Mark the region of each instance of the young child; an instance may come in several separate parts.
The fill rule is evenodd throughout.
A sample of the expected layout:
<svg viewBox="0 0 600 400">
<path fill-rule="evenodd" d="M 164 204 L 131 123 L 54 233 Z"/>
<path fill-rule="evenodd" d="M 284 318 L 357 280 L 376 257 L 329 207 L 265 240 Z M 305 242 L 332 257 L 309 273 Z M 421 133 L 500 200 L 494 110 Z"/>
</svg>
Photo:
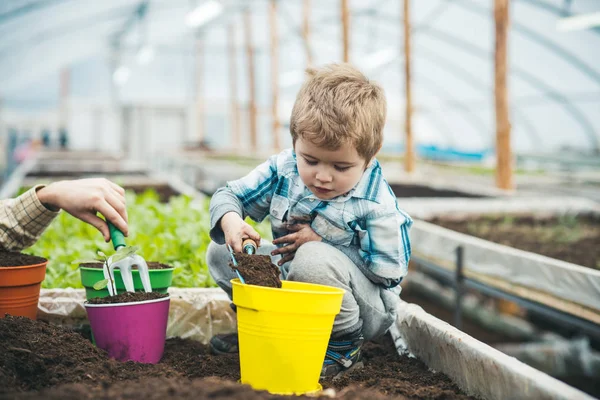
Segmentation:
<svg viewBox="0 0 600 400">
<path fill-rule="evenodd" d="M 228 265 L 230 259 L 225 243 L 240 253 L 243 239 L 250 238 L 261 243 L 256 254 L 270 254 L 274 263 L 280 266 L 283 279 L 335 286 L 345 290 L 341 311 L 336 317 L 321 375 L 333 376 L 354 366 L 362 359 L 360 349 L 363 342 L 383 335 L 395 320 L 401 279 L 407 274 L 410 251 L 408 231 L 413 222 L 409 216 L 398 208 L 395 196 L 384 178 L 375 156 L 381 148 L 386 114 L 386 100 L 382 89 L 350 65 L 341 64 L 308 70 L 308 78 L 298 93 L 292 113 L 290 128 L 294 147 L 274 156 L 241 179 L 230 182 L 214 194 L 210 204 L 212 241 L 208 249 L 207 261 L 210 272 L 216 282 L 231 298 L 232 288 L 230 280 L 237 277 Z M 237 334 L 214 336 L 210 346 L 215 353 L 238 352 Z M 274 243 L 260 242 L 260 236 L 244 219 L 248 216 L 258 222 L 270 216 Z"/>
</svg>

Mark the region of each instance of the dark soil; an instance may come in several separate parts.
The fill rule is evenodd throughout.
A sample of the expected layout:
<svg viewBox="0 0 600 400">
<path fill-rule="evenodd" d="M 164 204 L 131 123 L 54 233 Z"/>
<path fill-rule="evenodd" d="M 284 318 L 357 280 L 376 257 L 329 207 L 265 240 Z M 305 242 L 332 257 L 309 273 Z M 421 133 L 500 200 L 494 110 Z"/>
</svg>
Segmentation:
<svg viewBox="0 0 600 400">
<path fill-rule="evenodd" d="M 453 220 L 441 218 L 435 218 L 428 221 L 446 228 L 519 249 L 536 253 L 590 268 L 600 269 L 600 216 L 588 215 L 566 216 L 546 218 L 536 218 L 529 216 L 518 217 L 508 216 L 485 216 L 471 219 Z"/>
<path fill-rule="evenodd" d="M 230 261 L 230 267 L 235 270 L 237 269 L 244 279 L 246 284 L 256 285 L 270 287 L 281 288 L 282 284 L 279 276 L 280 272 L 279 268 L 272 263 L 269 255 L 250 255 L 242 253 L 236 253 L 235 257 L 238 264 L 236 268 Z"/>
<path fill-rule="evenodd" d="M 8 267 L 23 266 L 36 265 L 48 261 L 44 258 L 24 254 L 17 252 L 0 252 L 0 267 Z"/>
<path fill-rule="evenodd" d="M 157 262 L 147 262 L 148 268 L 148 269 L 152 270 L 157 269 L 167 269 L 174 268 L 174 267 L 164 264 Z M 102 269 L 103 267 L 103 263 L 99 262 L 97 263 L 85 263 L 80 265 L 87 268 L 95 268 Z M 133 264 L 132 269 L 138 269 L 138 265 L 134 265 Z"/>
<path fill-rule="evenodd" d="M 409 197 L 441 197 L 445 198 L 452 197 L 475 198 L 482 198 L 486 196 L 452 190 L 440 189 L 421 185 L 407 184 L 389 184 L 396 197 L 408 198 Z"/>
<path fill-rule="evenodd" d="M 124 184 L 123 187 L 124 189 L 133 191 L 137 194 L 142 194 L 149 190 L 155 191 L 158 196 L 161 203 L 167 203 L 171 197 L 174 197 L 180 195 L 180 193 L 176 191 L 170 186 L 167 184 L 163 184 L 159 183 L 155 184 L 144 183 L 142 184 Z"/>
<path fill-rule="evenodd" d="M 145 292 L 142 291 L 138 292 L 126 292 L 119 294 L 115 296 L 110 296 L 94 298 L 88 300 L 87 302 L 90 304 L 110 304 L 125 303 L 138 302 L 158 299 L 168 297 L 168 294 L 165 294 L 157 292 Z"/>
<path fill-rule="evenodd" d="M 204 345 L 199 342 L 177 338 L 167 340 L 164 357 L 159 364 L 140 364 L 129 361 L 124 363 L 109 359 L 104 351 L 97 348 L 77 333 L 39 321 L 33 321 L 26 318 L 9 316 L 0 321 L 0 399 L 58 399 L 62 400 L 99 398 L 106 399 L 222 399 L 228 398 L 243 399 L 262 399 L 307 398 L 277 396 L 251 390 L 248 386 L 235 383 L 239 378 L 239 355 L 212 356 Z M 324 388 L 333 387 L 340 391 L 335 398 L 344 399 L 467 399 L 449 379 L 442 374 L 429 371 L 426 366 L 416 359 L 397 355 L 390 338 L 386 337 L 377 343 L 367 343 L 364 348 L 365 368 L 351 372 L 336 382 L 322 381 Z"/>
</svg>

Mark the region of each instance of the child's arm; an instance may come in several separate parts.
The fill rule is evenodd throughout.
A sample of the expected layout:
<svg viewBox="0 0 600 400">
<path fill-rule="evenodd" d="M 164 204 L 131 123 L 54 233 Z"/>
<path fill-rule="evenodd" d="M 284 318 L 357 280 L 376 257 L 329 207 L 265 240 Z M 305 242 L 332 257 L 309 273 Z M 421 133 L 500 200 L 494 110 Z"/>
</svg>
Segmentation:
<svg viewBox="0 0 600 400">
<path fill-rule="evenodd" d="M 238 180 L 228 182 L 227 186 L 219 189 L 213 196 L 210 203 L 211 226 L 210 235 L 212 240 L 220 244 L 228 243 L 236 250 L 241 250 L 241 236 L 245 235 L 256 240 L 252 235 L 253 232 L 260 241 L 260 236 L 247 224 L 243 220 L 248 216 L 258 222 L 262 221 L 269 213 L 271 198 L 277 182 L 277 156 L 273 156 L 256 168 L 246 176 Z M 235 218 L 227 214 L 236 214 L 239 219 Z"/>
<path fill-rule="evenodd" d="M 398 212 L 391 214 L 387 212 L 378 212 L 368 216 L 365 220 L 365 225 L 366 234 L 361 235 L 359 253 L 364 262 L 362 270 L 370 280 L 389 288 L 396 287 L 407 273 L 411 250 L 408 232 L 412 224 L 412 220 L 405 214 Z"/>
</svg>

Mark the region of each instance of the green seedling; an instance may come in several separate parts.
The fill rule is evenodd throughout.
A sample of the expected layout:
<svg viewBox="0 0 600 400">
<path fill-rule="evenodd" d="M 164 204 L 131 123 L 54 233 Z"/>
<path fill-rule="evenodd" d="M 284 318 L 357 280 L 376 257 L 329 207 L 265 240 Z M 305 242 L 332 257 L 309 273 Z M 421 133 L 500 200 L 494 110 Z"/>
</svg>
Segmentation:
<svg viewBox="0 0 600 400">
<path fill-rule="evenodd" d="M 78 264 L 95 263 L 101 262 L 108 267 L 108 266 L 124 259 L 130 256 L 135 254 L 139 250 L 139 246 L 125 246 L 119 248 L 113 255 L 109 257 L 102 251 L 98 251 L 97 254 L 99 257 L 98 259 L 88 260 L 81 260 L 74 262 Z M 109 278 L 98 281 L 92 286 L 96 290 L 101 290 L 106 288 L 111 281 L 110 274 Z"/>
</svg>

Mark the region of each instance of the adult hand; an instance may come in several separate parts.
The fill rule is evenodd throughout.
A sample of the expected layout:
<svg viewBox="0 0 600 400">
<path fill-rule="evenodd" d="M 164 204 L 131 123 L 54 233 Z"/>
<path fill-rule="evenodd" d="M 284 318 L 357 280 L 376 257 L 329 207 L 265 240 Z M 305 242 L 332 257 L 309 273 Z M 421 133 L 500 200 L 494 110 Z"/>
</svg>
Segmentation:
<svg viewBox="0 0 600 400">
<path fill-rule="evenodd" d="M 294 258 L 296 250 L 302 245 L 308 242 L 315 241 L 322 241 L 322 238 L 313 230 L 309 224 L 292 224 L 286 227 L 287 229 L 294 232 L 273 240 L 273 244 L 288 244 L 276 249 L 271 252 L 271 255 L 281 254 L 282 258 L 278 263 L 280 266 Z"/>
<path fill-rule="evenodd" d="M 38 190 L 37 195 L 40 202 L 53 211 L 64 210 L 75 217 L 96 227 L 102 234 L 107 242 L 111 239 L 107 223 L 96 214 L 99 213 L 116 226 L 126 237 L 128 233 L 128 218 L 126 208 L 125 192 L 123 188 L 104 178 L 90 178 L 92 179 L 68 180 L 55 182 Z"/>
<path fill-rule="evenodd" d="M 242 243 L 244 239 L 249 238 L 253 240 L 260 246 L 260 234 L 251 226 L 242 219 L 240 215 L 235 212 L 228 212 L 222 217 L 220 222 L 225 238 L 226 244 L 229 244 L 235 252 L 242 252 Z"/>
</svg>

